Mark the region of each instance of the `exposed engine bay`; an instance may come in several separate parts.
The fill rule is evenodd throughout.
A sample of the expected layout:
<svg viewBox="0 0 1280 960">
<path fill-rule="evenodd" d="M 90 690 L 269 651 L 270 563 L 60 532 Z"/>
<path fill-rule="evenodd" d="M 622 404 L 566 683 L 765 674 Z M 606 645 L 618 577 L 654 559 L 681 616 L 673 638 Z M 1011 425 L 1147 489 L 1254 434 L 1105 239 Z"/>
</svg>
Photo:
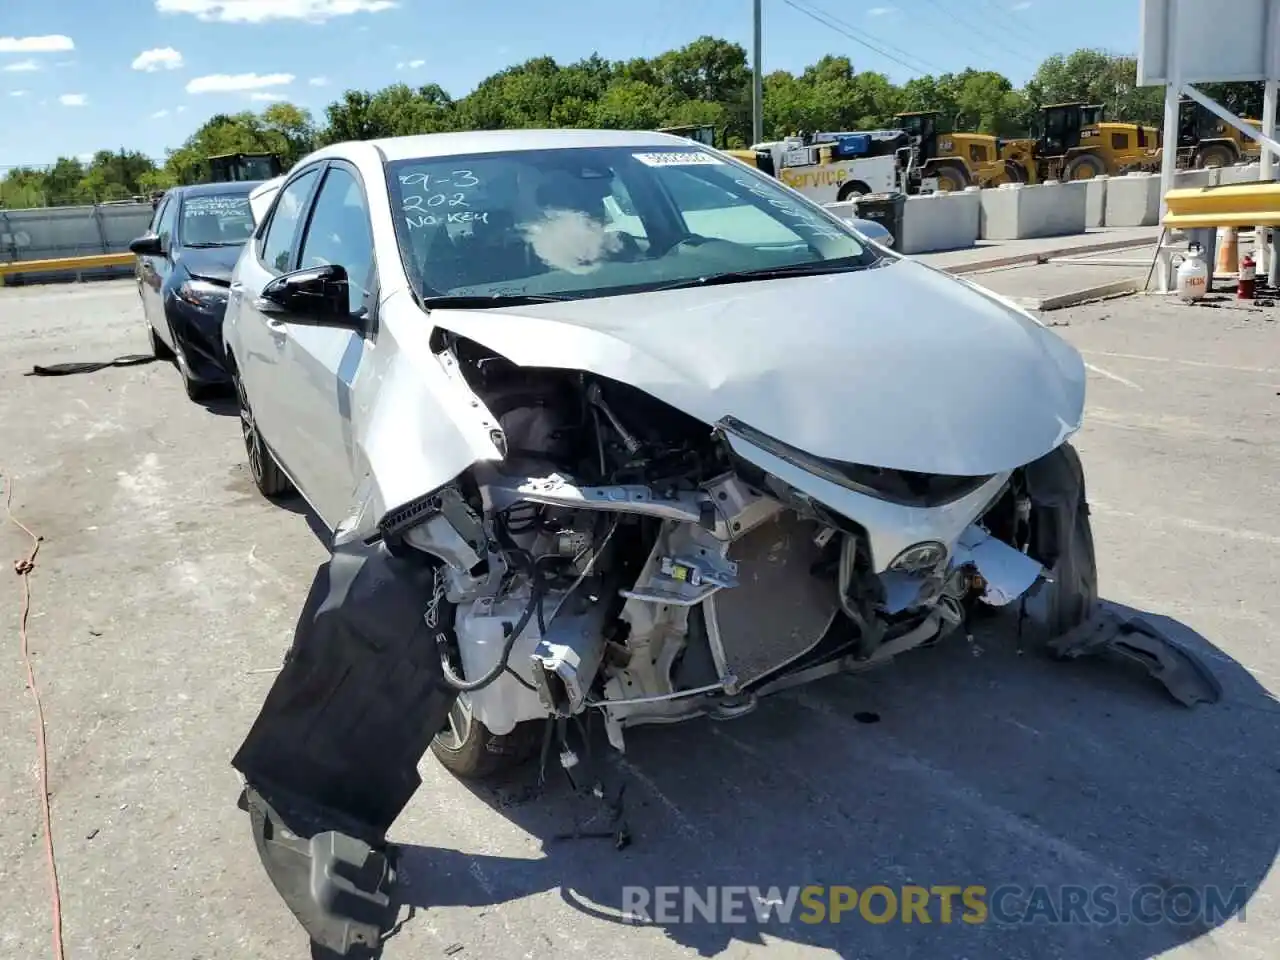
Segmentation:
<svg viewBox="0 0 1280 960">
<path fill-rule="evenodd" d="M 827 464 L 851 494 L 911 511 L 919 538 L 890 557 L 876 556 L 876 533 L 736 452 L 728 435 L 751 444 L 752 434 L 729 421 L 711 427 L 625 384 L 582 373 L 521 368 L 466 339 L 453 338 L 442 356 L 497 423 L 492 435 L 505 458 L 478 465 L 458 482 L 384 524 L 384 537 L 443 559 L 425 617 L 435 627 L 448 683 L 465 695 L 474 716 L 493 734 L 509 734 L 520 722 L 601 709 L 612 744 L 621 749 L 626 725 L 677 720 L 703 713 L 731 716 L 751 709 L 759 695 L 860 663 L 876 662 L 939 638 L 963 623 L 967 606 L 980 599 L 1002 606 L 1024 593 L 1043 570 L 1040 563 L 972 523 L 1003 500 L 1010 537 L 1029 518 L 1029 498 L 1011 490 L 1008 475 L 955 478 Z"/>
</svg>

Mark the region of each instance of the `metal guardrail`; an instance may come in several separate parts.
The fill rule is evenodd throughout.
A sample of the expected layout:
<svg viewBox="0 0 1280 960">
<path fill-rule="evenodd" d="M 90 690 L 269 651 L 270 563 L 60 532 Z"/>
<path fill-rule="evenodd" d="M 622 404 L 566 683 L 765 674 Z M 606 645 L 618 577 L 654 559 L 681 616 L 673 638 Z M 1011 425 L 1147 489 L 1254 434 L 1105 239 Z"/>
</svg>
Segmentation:
<svg viewBox="0 0 1280 960">
<path fill-rule="evenodd" d="M 1280 181 L 1257 181 L 1199 188 L 1183 188 L 1171 190 L 1165 196 L 1168 211 L 1162 221 L 1163 227 L 1183 229 L 1270 226 L 1280 226 Z"/>
<path fill-rule="evenodd" d="M 63 272 L 76 272 L 107 267 L 132 266 L 135 261 L 135 255 L 131 253 L 109 253 L 63 258 L 0 262 L 0 286 L 3 286 L 5 275 L 20 274 L 33 274 Z"/>
</svg>

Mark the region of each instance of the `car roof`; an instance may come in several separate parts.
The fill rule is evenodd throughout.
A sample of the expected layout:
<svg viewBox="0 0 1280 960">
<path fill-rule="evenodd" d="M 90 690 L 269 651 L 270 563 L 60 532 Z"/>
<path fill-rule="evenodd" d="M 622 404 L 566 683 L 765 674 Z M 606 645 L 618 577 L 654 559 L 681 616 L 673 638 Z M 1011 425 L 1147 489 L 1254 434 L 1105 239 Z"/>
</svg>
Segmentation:
<svg viewBox="0 0 1280 960">
<path fill-rule="evenodd" d="M 242 193 L 246 195 L 265 181 L 226 181 L 222 182 L 179 186 L 165 192 L 177 196 L 196 196 L 219 195 Z"/>
<path fill-rule="evenodd" d="M 551 150 L 581 148 L 624 147 L 663 147 L 682 146 L 692 149 L 702 149 L 703 145 L 680 136 L 647 131 L 568 129 L 517 129 L 501 130 L 453 132 L 378 139 L 367 142 L 381 151 L 388 161 L 520 150 Z"/>
</svg>

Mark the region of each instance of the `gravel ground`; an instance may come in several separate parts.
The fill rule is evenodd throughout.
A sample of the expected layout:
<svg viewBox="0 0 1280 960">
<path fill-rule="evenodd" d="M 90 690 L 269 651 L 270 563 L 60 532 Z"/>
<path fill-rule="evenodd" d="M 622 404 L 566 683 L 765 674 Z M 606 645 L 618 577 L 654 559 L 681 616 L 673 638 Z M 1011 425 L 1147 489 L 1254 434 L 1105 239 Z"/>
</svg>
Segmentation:
<svg viewBox="0 0 1280 960">
<path fill-rule="evenodd" d="M 635 845 L 620 854 L 599 841 L 553 842 L 572 812 L 558 781 L 532 800 L 515 787 L 472 790 L 424 759 L 424 784 L 392 831 L 405 846 L 414 914 L 386 944 L 386 958 L 637 958 L 790 956 L 1135 960 L 1154 956 L 1272 958 L 1280 934 L 1279 881 L 1269 875 L 1280 838 L 1279 657 L 1272 633 L 1280 622 L 1280 453 L 1280 328 L 1275 311 L 1197 308 L 1134 297 L 1048 315 L 1092 366 L 1089 418 L 1078 442 L 1088 470 L 1104 595 L 1152 616 L 1202 652 L 1226 689 L 1222 704 L 1190 710 L 1175 705 L 1149 677 L 1102 663 L 1059 665 L 1017 655 L 1010 635 L 994 630 L 909 656 L 875 674 L 833 679 L 772 700 L 743 720 L 634 731 L 625 761 Z M 107 359 L 144 350 L 147 341 L 131 283 L 0 290 L 0 474 L 15 484 L 13 511 L 44 539 L 34 576 L 30 639 L 48 720 L 50 782 L 68 957 L 83 960 L 307 957 L 307 942 L 258 865 L 229 759 L 256 713 L 323 548 L 304 509 L 271 507 L 254 493 L 231 409 L 189 404 L 173 367 L 157 363 L 56 379 L 23 376 L 36 363 Z M 1186 923 L 943 923 L 871 923 L 851 911 L 840 924 L 667 922 L 641 926 L 617 923 L 625 885 L 807 885 L 1111 885 L 1126 899 L 1143 885 L 1242 888 L 1249 898 L 1245 918 Z M 32 709 L 18 652 L 17 578 L 5 588 L 0 686 L 0 884 L 10 904 L 0 956 L 48 954 L 49 896 L 39 816 Z M 20 558 L 28 546 L 14 527 L 1 528 L 5 557 Z"/>
</svg>

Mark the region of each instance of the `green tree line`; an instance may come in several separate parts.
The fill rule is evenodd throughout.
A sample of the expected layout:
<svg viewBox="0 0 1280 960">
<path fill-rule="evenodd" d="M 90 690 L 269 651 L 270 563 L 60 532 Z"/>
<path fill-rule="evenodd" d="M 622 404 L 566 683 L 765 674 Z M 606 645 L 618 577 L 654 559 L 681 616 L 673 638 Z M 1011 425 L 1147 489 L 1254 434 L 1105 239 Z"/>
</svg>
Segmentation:
<svg viewBox="0 0 1280 960">
<path fill-rule="evenodd" d="M 645 129 L 692 124 L 715 124 L 732 147 L 749 143 L 751 130 L 750 69 L 742 46 L 710 36 L 655 57 L 612 62 L 595 55 L 564 66 L 549 57 L 535 58 L 487 77 L 469 94 L 456 100 L 436 83 L 415 88 L 401 83 L 375 91 L 348 90 L 318 117 L 285 101 L 261 111 L 214 115 L 159 164 L 136 150 L 100 151 L 88 162 L 63 157 L 47 169 L 14 168 L 0 180 L 0 206 L 18 207 L 100 202 L 126 198 L 200 178 L 207 156 L 236 152 L 274 151 L 290 164 L 319 145 L 346 140 L 458 130 L 551 127 Z M 774 71 L 763 78 L 765 139 L 776 139 L 799 131 L 873 129 L 888 126 L 898 112 L 940 110 L 944 128 L 1009 136 L 1027 136 L 1042 104 L 1079 100 L 1106 105 L 1109 119 L 1159 125 L 1162 115 L 1164 89 L 1136 86 L 1136 58 L 1090 49 L 1048 57 L 1020 89 L 998 71 L 974 70 L 917 77 L 897 86 L 882 73 L 857 70 L 847 56 L 827 55 L 801 72 Z M 1262 84 L 1204 84 L 1203 91 L 1239 115 L 1257 117 L 1261 112 Z"/>
</svg>

